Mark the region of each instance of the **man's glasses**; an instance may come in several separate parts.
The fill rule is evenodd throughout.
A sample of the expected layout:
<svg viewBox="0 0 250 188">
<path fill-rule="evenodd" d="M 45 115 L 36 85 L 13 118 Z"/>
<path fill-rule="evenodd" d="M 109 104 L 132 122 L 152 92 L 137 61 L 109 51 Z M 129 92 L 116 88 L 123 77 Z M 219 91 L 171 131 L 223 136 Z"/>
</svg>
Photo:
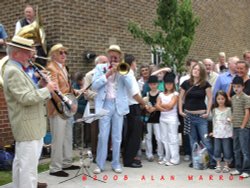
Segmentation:
<svg viewBox="0 0 250 188">
<path fill-rule="evenodd" d="M 67 51 L 59 51 L 60 56 L 61 55 L 65 54 L 66 56 L 68 54 Z"/>
</svg>

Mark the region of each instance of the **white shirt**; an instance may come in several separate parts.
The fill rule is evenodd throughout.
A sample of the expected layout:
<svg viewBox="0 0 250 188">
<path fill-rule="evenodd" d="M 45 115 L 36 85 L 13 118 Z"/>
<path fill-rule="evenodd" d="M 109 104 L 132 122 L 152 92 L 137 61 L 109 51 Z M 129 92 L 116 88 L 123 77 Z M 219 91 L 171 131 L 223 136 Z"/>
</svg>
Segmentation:
<svg viewBox="0 0 250 188">
<path fill-rule="evenodd" d="M 144 79 L 141 77 L 138 81 L 138 83 L 140 91 L 143 91 L 143 86 L 145 83 Z"/>
<path fill-rule="evenodd" d="M 15 28 L 15 35 L 20 31 L 22 27 L 21 24 L 20 20 L 18 21 L 17 22 Z M 27 21 L 30 25 L 31 22 L 28 20 Z"/>
<path fill-rule="evenodd" d="M 114 75 L 109 76 L 107 80 L 107 86 L 106 84 L 107 89 L 107 93 L 106 98 L 109 99 L 115 99 L 116 97 L 116 81 L 115 77 L 116 79 L 116 74 L 112 74 Z"/>
<path fill-rule="evenodd" d="M 138 82 L 137 82 L 135 77 L 134 74 L 133 70 L 129 70 L 131 71 L 127 74 L 130 74 L 132 78 L 131 80 L 132 82 L 132 87 L 128 92 L 127 90 L 128 94 L 128 99 L 129 105 L 138 104 L 138 102 L 132 97 L 137 94 L 141 95 L 140 94 L 140 90 Z"/>
<path fill-rule="evenodd" d="M 161 112 L 160 119 L 160 121 L 172 121 L 176 122 L 180 121 L 178 119 L 177 104 L 176 103 L 172 110 Z M 159 94 L 159 97 L 163 105 L 164 104 L 168 104 L 172 99 L 172 97 L 180 95 L 178 94 L 180 93 L 176 92 L 176 91 L 168 95 L 165 95 L 163 92 Z"/>
<path fill-rule="evenodd" d="M 180 78 L 179 85 L 180 85 L 185 81 L 189 79 L 190 79 L 190 74 L 186 74 L 188 75 L 185 75 Z"/>
</svg>

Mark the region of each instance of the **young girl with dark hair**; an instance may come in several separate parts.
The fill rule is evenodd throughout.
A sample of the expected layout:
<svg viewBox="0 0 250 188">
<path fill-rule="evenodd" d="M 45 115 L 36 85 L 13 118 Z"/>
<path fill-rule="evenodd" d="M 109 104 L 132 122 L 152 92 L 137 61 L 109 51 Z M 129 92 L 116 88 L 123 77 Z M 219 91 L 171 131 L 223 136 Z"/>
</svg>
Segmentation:
<svg viewBox="0 0 250 188">
<path fill-rule="evenodd" d="M 215 158 L 217 164 L 216 167 L 215 172 L 220 173 L 220 172 L 227 173 L 230 171 L 229 165 L 232 161 L 232 155 L 233 152 L 231 148 L 231 142 L 230 138 L 232 137 L 233 133 L 233 128 L 231 122 L 231 109 L 229 100 L 226 93 L 224 91 L 220 90 L 216 93 L 215 100 L 214 108 L 212 111 L 213 119 L 213 126 L 214 148 L 214 160 Z M 223 157 L 225 162 L 223 169 L 221 165 L 222 156 L 221 158 L 221 153 L 223 153 Z"/>
</svg>

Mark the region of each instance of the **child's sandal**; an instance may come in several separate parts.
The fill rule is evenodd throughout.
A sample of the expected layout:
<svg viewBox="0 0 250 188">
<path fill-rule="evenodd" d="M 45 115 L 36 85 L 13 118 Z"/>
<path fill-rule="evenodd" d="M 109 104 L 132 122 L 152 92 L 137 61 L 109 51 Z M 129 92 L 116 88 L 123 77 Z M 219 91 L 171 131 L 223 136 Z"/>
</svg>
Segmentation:
<svg viewBox="0 0 250 188">
<path fill-rule="evenodd" d="M 215 171 L 216 173 L 220 173 L 221 171 L 221 166 L 216 166 Z"/>
<path fill-rule="evenodd" d="M 226 166 L 225 166 L 222 171 L 224 173 L 229 173 L 230 172 L 230 168 Z"/>
</svg>

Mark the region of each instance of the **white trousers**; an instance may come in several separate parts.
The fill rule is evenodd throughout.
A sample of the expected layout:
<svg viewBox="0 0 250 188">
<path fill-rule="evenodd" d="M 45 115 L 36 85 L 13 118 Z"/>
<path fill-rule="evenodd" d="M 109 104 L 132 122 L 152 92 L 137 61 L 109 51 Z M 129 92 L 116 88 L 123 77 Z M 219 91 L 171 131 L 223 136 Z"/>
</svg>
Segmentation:
<svg viewBox="0 0 250 188">
<path fill-rule="evenodd" d="M 54 173 L 62 170 L 62 168 L 66 168 L 72 165 L 72 145 L 73 139 L 72 141 L 73 123 L 73 118 L 70 118 L 66 120 L 62 119 L 61 116 L 49 117 L 50 123 L 52 137 L 51 152 L 51 157 L 50 172 Z"/>
<path fill-rule="evenodd" d="M 43 139 L 39 139 L 41 140 L 26 141 L 22 142 L 16 142 L 15 147 L 15 157 L 13 163 L 12 176 L 13 174 L 13 188 L 37 188 L 38 173 L 37 170 L 38 165 L 40 156 L 41 154 L 43 143 Z"/>
<path fill-rule="evenodd" d="M 160 128 L 161 142 L 163 143 L 165 152 L 165 156 L 164 160 L 167 161 L 168 161 L 174 164 L 178 164 L 180 162 L 179 145 L 178 129 L 179 123 L 178 121 L 161 121 L 160 124 Z"/>
<path fill-rule="evenodd" d="M 163 145 L 160 139 L 160 127 L 159 123 L 147 123 L 147 132 L 148 132 L 145 137 L 146 145 L 146 157 L 148 158 L 153 157 L 152 146 L 152 137 L 153 133 L 154 133 L 156 141 L 157 141 L 157 154 L 160 159 L 162 159 L 164 156 Z"/>
</svg>

